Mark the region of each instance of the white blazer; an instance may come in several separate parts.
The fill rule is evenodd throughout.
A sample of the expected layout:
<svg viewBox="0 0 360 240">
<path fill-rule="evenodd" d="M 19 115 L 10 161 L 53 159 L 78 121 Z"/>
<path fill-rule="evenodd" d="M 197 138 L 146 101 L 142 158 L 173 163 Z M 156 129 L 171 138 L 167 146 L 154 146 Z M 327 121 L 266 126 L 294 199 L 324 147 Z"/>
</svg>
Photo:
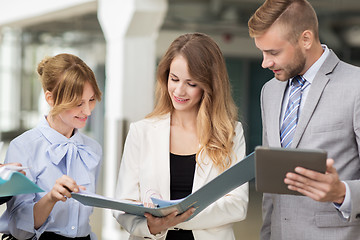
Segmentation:
<svg viewBox="0 0 360 240">
<path fill-rule="evenodd" d="M 142 201 L 150 191 L 159 193 L 163 199 L 170 200 L 170 156 L 169 152 L 170 147 L 169 143 L 170 135 L 170 115 L 168 114 L 162 118 L 150 119 L 145 119 L 131 124 L 130 129 L 125 144 L 124 150 L 116 191 L 116 199 L 128 199 Z M 243 220 L 246 216 L 248 204 L 248 183 L 245 183 L 218 200 L 209 206 L 191 220 L 179 224 L 174 227 L 193 231 L 195 240 L 230 240 L 235 239 L 232 227 L 234 222 Z M 130 239 L 165 239 L 167 231 L 155 236 L 150 233 L 147 224 L 146 218 L 123 213 L 119 211 L 114 211 L 113 214 L 117 220 L 130 234 Z M 218 170 L 214 167 L 210 158 L 206 156 L 204 160 L 204 164 L 196 165 L 192 192 L 194 192 L 219 175 Z M 245 142 L 241 123 L 237 123 L 233 149 L 235 154 L 232 165 L 243 159 L 245 155 Z"/>
</svg>

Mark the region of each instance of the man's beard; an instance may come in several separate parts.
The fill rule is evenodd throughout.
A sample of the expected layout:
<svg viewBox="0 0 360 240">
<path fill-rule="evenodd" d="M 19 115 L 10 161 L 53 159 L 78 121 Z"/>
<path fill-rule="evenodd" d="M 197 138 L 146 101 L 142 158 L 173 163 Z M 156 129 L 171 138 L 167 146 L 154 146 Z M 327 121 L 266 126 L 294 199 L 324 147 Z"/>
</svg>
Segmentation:
<svg viewBox="0 0 360 240">
<path fill-rule="evenodd" d="M 305 57 L 299 49 L 296 52 L 294 59 L 292 62 L 283 68 L 283 75 L 280 75 L 280 79 L 278 75 L 277 77 L 275 73 L 275 78 L 280 81 L 286 81 L 289 79 L 298 75 L 303 71 L 305 67 L 306 59 Z"/>
</svg>

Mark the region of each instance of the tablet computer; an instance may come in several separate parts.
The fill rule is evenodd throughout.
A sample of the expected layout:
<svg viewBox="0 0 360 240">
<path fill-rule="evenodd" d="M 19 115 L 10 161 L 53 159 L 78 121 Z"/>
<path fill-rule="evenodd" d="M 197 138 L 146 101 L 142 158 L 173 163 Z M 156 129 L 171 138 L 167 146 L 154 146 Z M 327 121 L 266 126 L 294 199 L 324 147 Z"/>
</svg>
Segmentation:
<svg viewBox="0 0 360 240">
<path fill-rule="evenodd" d="M 285 177 L 287 172 L 294 172 L 294 169 L 298 166 L 302 167 L 323 173 L 326 171 L 326 166 L 327 152 L 323 150 L 313 149 L 295 149 L 275 148 L 259 146 L 255 148 L 255 180 L 256 190 L 260 192 L 283 194 L 302 195 L 302 194 L 296 191 L 289 190 L 284 182 Z"/>
</svg>

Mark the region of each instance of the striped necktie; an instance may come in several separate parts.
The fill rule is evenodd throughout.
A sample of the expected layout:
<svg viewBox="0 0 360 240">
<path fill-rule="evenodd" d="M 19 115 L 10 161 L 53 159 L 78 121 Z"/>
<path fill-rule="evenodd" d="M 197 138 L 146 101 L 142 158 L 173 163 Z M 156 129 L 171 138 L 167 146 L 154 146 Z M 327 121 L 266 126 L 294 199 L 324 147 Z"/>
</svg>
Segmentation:
<svg viewBox="0 0 360 240">
<path fill-rule="evenodd" d="M 283 122 L 280 131 L 281 147 L 286 148 L 290 146 L 292 142 L 299 116 L 298 116 L 300 105 L 303 90 L 306 83 L 306 80 L 302 77 L 298 75 L 292 80 L 288 104 L 284 116 Z"/>
</svg>

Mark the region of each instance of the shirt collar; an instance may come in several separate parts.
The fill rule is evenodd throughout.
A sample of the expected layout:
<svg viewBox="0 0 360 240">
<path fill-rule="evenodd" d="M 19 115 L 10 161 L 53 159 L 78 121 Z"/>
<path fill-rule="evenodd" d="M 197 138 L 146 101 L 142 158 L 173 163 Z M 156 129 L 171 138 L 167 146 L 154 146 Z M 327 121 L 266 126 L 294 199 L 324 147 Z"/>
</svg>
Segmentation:
<svg viewBox="0 0 360 240">
<path fill-rule="evenodd" d="M 47 116 L 45 115 L 41 120 L 38 125 L 40 131 L 48 141 L 52 144 L 57 143 L 72 142 L 80 144 L 83 144 L 83 139 L 82 139 L 78 130 L 79 129 L 74 129 L 74 133 L 72 137 L 70 138 L 65 137 L 64 135 L 56 131 L 55 129 L 51 128 L 49 124 L 46 119 Z"/>
<path fill-rule="evenodd" d="M 324 51 L 318 60 L 301 76 L 306 79 L 307 82 L 312 83 L 317 73 L 327 57 L 328 57 L 330 51 L 326 44 L 323 44 L 321 45 Z M 293 79 L 294 78 L 290 79 L 289 84 L 290 85 Z"/>
</svg>

